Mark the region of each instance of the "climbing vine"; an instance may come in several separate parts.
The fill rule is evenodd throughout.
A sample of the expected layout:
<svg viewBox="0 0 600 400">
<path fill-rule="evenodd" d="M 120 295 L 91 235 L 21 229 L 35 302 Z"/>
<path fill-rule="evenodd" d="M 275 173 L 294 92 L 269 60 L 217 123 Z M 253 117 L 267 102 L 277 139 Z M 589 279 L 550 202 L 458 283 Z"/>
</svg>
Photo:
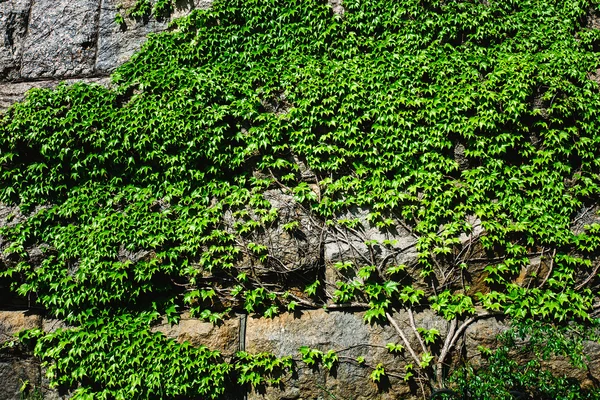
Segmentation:
<svg viewBox="0 0 600 400">
<path fill-rule="evenodd" d="M 240 312 L 268 316 L 304 308 L 361 309 L 366 323 L 392 325 L 399 338 L 387 350 L 405 357 L 401 367 L 366 363 L 363 356 L 353 360 L 377 383 L 384 375 L 417 382 L 424 392 L 444 385 L 457 342 L 470 324 L 481 318 L 507 317 L 516 324 L 534 320 L 555 327 L 575 327 L 592 339 L 598 316 L 600 153 L 599 30 L 593 27 L 599 4 L 591 0 L 532 1 L 347 0 L 342 14 L 335 14 L 327 2 L 314 0 L 227 0 L 173 22 L 169 31 L 151 36 L 140 52 L 114 73 L 111 88 L 88 84 L 61 85 L 55 90 L 35 89 L 0 118 L 0 202 L 15 209 L 0 231 L 6 243 L 0 272 L 20 295 L 31 297 L 52 316 L 63 319 L 70 328 L 52 333 L 30 331 L 22 336 L 48 365 L 52 384 L 74 388 L 78 398 L 173 398 L 193 393 L 216 398 L 230 385 L 276 384 L 292 366 L 291 359 L 243 352 L 229 355 L 173 342 L 150 329 L 161 315 L 176 324 L 183 310 L 215 324 Z M 295 357 L 307 363 L 322 363 L 328 370 L 344 360 L 334 350 L 303 347 Z M 129 11 L 133 18 L 170 12 L 173 2 L 142 0 Z M 429 308 L 448 321 L 446 332 L 417 326 L 414 314 Z"/>
</svg>

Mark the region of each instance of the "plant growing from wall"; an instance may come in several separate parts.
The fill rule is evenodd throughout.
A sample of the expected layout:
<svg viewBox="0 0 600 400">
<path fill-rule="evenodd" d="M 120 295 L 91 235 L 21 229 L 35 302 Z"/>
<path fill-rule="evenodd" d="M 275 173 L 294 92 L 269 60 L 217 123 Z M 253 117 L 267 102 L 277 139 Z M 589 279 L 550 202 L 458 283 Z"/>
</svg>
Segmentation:
<svg viewBox="0 0 600 400">
<path fill-rule="evenodd" d="M 0 232 L 6 243 L 1 273 L 20 295 L 33 297 L 50 315 L 65 320 L 70 328 L 53 333 L 33 331 L 22 335 L 49 366 L 52 383 L 74 388 L 78 398 L 143 398 L 160 392 L 163 399 L 196 394 L 218 398 L 229 385 L 277 383 L 291 366 L 290 359 L 244 353 L 228 355 L 175 343 L 150 329 L 161 315 L 176 324 L 182 310 L 215 323 L 242 311 L 271 317 L 297 308 L 361 309 L 366 323 L 391 324 L 399 339 L 387 349 L 405 358 L 397 367 L 353 358 L 377 382 L 384 377 L 417 381 L 423 392 L 443 386 L 459 339 L 476 319 L 501 317 L 581 330 L 591 339 L 598 309 L 600 154 L 600 95 L 596 78 L 600 33 L 590 21 L 599 8 L 593 0 L 532 1 L 348 0 L 343 15 L 336 15 L 323 0 L 237 0 L 215 2 L 214 7 L 173 22 L 171 31 L 151 36 L 141 51 L 113 74 L 113 88 L 80 84 L 30 92 L 24 102 L 15 105 L 0 119 L 0 202 L 19 207 L 19 221 L 5 224 Z M 340 260 L 289 263 L 279 257 L 269 236 L 274 233 L 307 244 L 305 224 L 317 233 L 318 247 L 333 241 L 355 255 Z M 302 348 L 299 358 L 331 367 L 346 360 L 330 349 Z M 448 321 L 445 332 L 418 326 L 415 312 L 430 308 Z M 150 14 L 152 2 L 138 1 L 131 13 Z M 286 198 L 293 212 L 284 213 L 272 198 Z M 169 10 L 170 1 L 154 3 L 155 12 Z M 118 361 L 118 354 L 135 354 L 140 357 Z"/>
</svg>

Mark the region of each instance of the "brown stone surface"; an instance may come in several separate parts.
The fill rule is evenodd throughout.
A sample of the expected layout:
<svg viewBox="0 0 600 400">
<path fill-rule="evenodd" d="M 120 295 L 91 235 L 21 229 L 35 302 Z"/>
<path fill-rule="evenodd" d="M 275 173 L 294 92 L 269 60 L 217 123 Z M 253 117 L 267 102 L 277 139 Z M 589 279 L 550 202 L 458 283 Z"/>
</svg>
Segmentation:
<svg viewBox="0 0 600 400">
<path fill-rule="evenodd" d="M 178 324 L 172 325 L 166 322 L 155 327 L 154 330 L 164 333 L 168 337 L 175 339 L 181 343 L 186 341 L 195 346 L 205 345 L 212 350 L 220 350 L 225 356 L 232 355 L 239 350 L 239 320 L 234 318 L 226 321 L 221 326 L 216 326 L 210 323 L 189 317 L 189 315 L 184 314 Z"/>
<path fill-rule="evenodd" d="M 38 386 L 41 378 L 39 364 L 35 359 L 10 350 L 0 351 L 0 400 L 20 400 L 20 389 L 24 382 L 29 382 L 31 387 Z M 41 326 L 42 320 L 41 315 L 31 314 L 25 311 L 0 311 L 0 348 L 7 342 L 12 340 L 16 334 L 22 330 L 27 329 L 37 328 Z"/>
<path fill-rule="evenodd" d="M 15 334 L 24 329 L 41 328 L 42 320 L 41 315 L 32 314 L 22 311 L 0 311 L 0 345 L 12 339 Z"/>
</svg>

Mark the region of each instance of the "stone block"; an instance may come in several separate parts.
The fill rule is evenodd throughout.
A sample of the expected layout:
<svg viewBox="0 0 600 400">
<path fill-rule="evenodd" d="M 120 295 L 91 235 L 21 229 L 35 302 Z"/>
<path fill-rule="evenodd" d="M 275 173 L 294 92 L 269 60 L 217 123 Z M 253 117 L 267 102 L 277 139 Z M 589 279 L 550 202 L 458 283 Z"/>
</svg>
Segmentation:
<svg viewBox="0 0 600 400">
<path fill-rule="evenodd" d="M 37 328 L 41 327 L 42 319 L 40 315 L 35 314 L 31 314 L 25 311 L 0 311 L 0 345 L 12 339 L 15 334 L 22 330 L 27 329 Z M 0 382 L 2 382 L 1 378 Z"/>
<path fill-rule="evenodd" d="M 101 0 L 101 5 L 99 23 L 99 36 L 97 56 L 95 68 L 97 72 L 102 73 L 111 72 L 130 58 L 138 50 L 147 39 L 148 33 L 156 33 L 166 30 L 170 20 L 186 15 L 195 9 L 208 9 L 212 4 L 212 0 L 177 0 L 172 14 L 166 19 L 149 18 L 145 20 L 138 20 L 127 17 L 127 10 L 136 3 L 131 0 Z M 115 23 L 115 17 L 119 13 L 124 17 L 125 23 L 120 26 Z"/>
<path fill-rule="evenodd" d="M 27 30 L 27 26 L 31 4 L 31 0 L 9 0 L 4 2 L 0 1 L 0 81 L 6 81 L 15 80 L 20 78 L 21 61 L 23 50 L 23 44 Z"/>
<path fill-rule="evenodd" d="M 384 346 L 390 342 L 396 343 L 400 340 L 390 326 L 370 325 L 363 321 L 363 313 L 329 312 L 322 310 L 311 310 L 294 314 L 286 313 L 272 319 L 258 318 L 249 318 L 246 333 L 246 350 L 251 353 L 271 352 L 280 357 L 291 355 L 296 360 L 300 360 L 299 347 L 306 346 L 324 351 L 335 350 L 342 361 L 331 371 L 327 371 L 322 368 L 311 368 L 301 361 L 295 362 L 295 374 L 279 388 L 267 388 L 253 392 L 249 395 L 249 399 L 324 399 L 333 398 L 388 399 L 403 398 L 411 389 L 400 380 L 401 373 L 406 362 L 404 355 L 394 356 Z M 382 384 L 373 383 L 368 377 L 373 369 L 359 365 L 356 361 L 357 356 L 364 356 L 366 365 L 373 367 L 382 362 L 387 368 L 391 365 L 389 381 Z M 416 318 L 418 323 L 422 323 L 425 315 Z"/>
<path fill-rule="evenodd" d="M 183 314 L 179 324 L 172 325 L 164 321 L 164 323 L 155 327 L 154 330 L 161 332 L 168 337 L 175 339 L 181 343 L 186 341 L 195 346 L 205 345 L 212 350 L 217 350 L 221 351 L 223 355 L 228 356 L 235 354 L 239 348 L 239 319 L 232 319 L 225 321 L 222 325 L 218 326 L 191 317 L 187 314 Z"/>
<path fill-rule="evenodd" d="M 34 361 L 30 359 L 21 360 L 21 359 L 2 361 L 0 359 L 0 400 L 18 400 L 23 398 L 21 395 L 20 389 L 24 382 L 29 382 L 31 388 L 35 387 L 40 380 L 40 369 L 38 364 Z"/>
<path fill-rule="evenodd" d="M 21 77 L 25 79 L 51 78 L 60 78 L 89 75 L 93 73 L 98 30 L 99 0 L 37 0 L 32 4 L 27 34 L 24 43 L 21 71 Z"/>
<path fill-rule="evenodd" d="M 136 3 L 133 1 L 111 0 L 101 0 L 101 5 L 99 19 L 99 23 L 97 56 L 95 64 L 96 71 L 102 73 L 109 73 L 129 59 L 134 53 L 140 49 L 142 45 L 146 40 L 148 33 L 164 31 L 168 26 L 167 21 L 157 21 L 153 18 L 146 21 L 135 20 L 130 18 L 125 18 L 125 24 L 121 26 L 115 23 L 115 17 L 119 13 L 125 16 L 127 8 L 131 7 Z M 124 10 L 117 9 L 121 4 Z"/>
</svg>

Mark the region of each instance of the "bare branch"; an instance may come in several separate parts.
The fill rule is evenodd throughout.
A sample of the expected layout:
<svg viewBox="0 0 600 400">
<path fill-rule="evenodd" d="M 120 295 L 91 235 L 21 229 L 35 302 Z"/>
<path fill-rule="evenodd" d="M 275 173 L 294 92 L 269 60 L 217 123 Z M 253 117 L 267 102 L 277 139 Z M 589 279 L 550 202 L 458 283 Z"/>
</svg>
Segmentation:
<svg viewBox="0 0 600 400">
<path fill-rule="evenodd" d="M 577 291 L 579 290 L 588 284 L 597 274 L 600 268 L 600 262 L 596 264 L 596 266 L 590 275 L 579 285 L 574 289 Z"/>
<path fill-rule="evenodd" d="M 543 280 L 538 286 L 538 288 L 540 288 L 545 285 L 551 275 L 553 270 L 554 260 L 557 251 L 555 248 L 554 250 L 551 257 L 551 258 L 548 272 Z"/>
<path fill-rule="evenodd" d="M 446 338 L 440 354 L 437 361 L 436 366 L 437 366 L 436 373 L 436 379 L 439 387 L 442 387 L 443 377 L 443 371 L 444 361 L 448 353 L 452 343 L 455 336 L 456 329 L 457 325 L 457 320 L 453 319 L 450 324 Z"/>
<path fill-rule="evenodd" d="M 414 332 L 414 333 L 418 340 L 420 344 L 423 351 L 423 352 L 427 352 L 427 349 L 416 326 L 413 313 L 411 308 L 406 309 L 408 312 L 410 324 Z"/>
<path fill-rule="evenodd" d="M 406 348 L 418 366 L 419 364 L 420 366 L 420 359 L 416 354 L 413 349 L 401 328 L 399 327 L 397 323 L 388 312 L 386 312 L 386 316 L 391 325 L 394 327 L 398 334 L 401 338 Z"/>
</svg>

